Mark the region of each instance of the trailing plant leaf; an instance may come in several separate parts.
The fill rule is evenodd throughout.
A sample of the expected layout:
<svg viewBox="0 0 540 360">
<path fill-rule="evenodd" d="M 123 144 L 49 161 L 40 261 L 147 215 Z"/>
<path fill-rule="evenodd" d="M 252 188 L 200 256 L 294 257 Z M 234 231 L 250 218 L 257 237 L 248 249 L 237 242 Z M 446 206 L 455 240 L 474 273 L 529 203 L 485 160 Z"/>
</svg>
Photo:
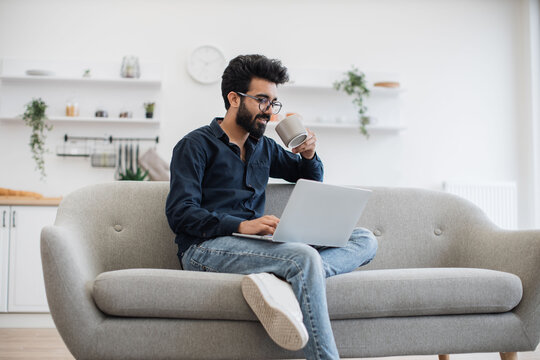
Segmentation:
<svg viewBox="0 0 540 360">
<path fill-rule="evenodd" d="M 40 174 L 40 178 L 42 181 L 46 177 L 43 154 L 48 150 L 45 148 L 46 132 L 52 130 L 53 126 L 45 122 L 47 119 L 45 112 L 48 106 L 41 98 L 35 99 L 35 97 L 32 101 L 25 105 L 25 111 L 22 117 L 23 121 L 31 128 L 31 133 L 29 145 L 32 153 L 32 157 L 36 163 L 36 170 L 39 170 Z"/>
<path fill-rule="evenodd" d="M 351 70 L 348 71 L 344 74 L 345 78 L 340 81 L 336 81 L 333 85 L 336 90 L 342 90 L 349 95 L 354 96 L 353 103 L 357 107 L 359 116 L 360 126 L 360 130 L 362 134 L 369 138 L 369 134 L 366 127 L 370 122 L 370 118 L 364 115 L 367 111 L 364 101 L 370 95 L 370 91 L 367 87 L 367 84 L 365 78 L 365 74 L 353 66 Z"/>
<path fill-rule="evenodd" d="M 146 171 L 142 172 L 141 168 L 137 168 L 137 171 L 135 172 L 129 169 L 126 169 L 125 173 L 121 173 L 119 174 L 120 180 L 139 181 L 143 181 L 148 175 L 148 171 Z"/>
</svg>

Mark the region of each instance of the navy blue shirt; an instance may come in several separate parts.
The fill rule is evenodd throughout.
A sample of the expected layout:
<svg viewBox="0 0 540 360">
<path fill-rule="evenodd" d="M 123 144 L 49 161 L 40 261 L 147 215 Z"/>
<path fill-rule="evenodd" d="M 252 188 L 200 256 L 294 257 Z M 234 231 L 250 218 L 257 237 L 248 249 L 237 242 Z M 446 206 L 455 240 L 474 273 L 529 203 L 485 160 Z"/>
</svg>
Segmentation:
<svg viewBox="0 0 540 360">
<path fill-rule="evenodd" d="M 174 149 L 170 168 L 171 172 L 170 190 L 166 204 L 166 215 L 171 228 L 177 236 L 178 252 L 180 256 L 193 244 L 197 244 L 212 238 L 229 235 L 238 231 L 239 224 L 243 221 L 263 217 L 265 202 L 265 190 L 269 177 L 281 178 L 293 183 L 301 178 L 322 181 L 323 175 L 323 164 L 317 155 L 309 160 L 282 148 L 274 140 L 264 136 L 258 139 L 249 137 L 245 144 L 246 156 L 245 163 L 241 158 L 240 148 L 235 144 L 230 143 L 229 138 L 219 124 L 223 118 L 216 118 L 207 126 L 202 127 L 191 132 L 178 142 Z"/>
</svg>

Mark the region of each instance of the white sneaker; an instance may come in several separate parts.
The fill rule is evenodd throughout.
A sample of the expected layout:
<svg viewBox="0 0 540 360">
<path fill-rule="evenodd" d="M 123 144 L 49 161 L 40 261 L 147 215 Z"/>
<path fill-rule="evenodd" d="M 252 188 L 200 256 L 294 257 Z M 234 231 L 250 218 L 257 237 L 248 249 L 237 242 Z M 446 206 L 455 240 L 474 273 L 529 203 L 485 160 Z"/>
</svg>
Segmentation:
<svg viewBox="0 0 540 360">
<path fill-rule="evenodd" d="M 308 334 L 303 322 L 303 317 L 300 307 L 290 284 L 269 273 L 261 273 L 246 275 L 242 280 L 242 292 L 246 301 L 260 321 L 272 340 L 282 347 L 289 350 L 298 350 L 303 348 L 306 344 L 308 340 Z"/>
</svg>

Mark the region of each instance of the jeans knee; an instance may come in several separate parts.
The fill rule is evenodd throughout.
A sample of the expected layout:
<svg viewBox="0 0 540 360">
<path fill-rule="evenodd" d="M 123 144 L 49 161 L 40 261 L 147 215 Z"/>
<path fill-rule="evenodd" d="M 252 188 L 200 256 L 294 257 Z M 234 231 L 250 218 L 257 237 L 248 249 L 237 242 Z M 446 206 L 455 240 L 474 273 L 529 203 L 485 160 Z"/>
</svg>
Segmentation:
<svg viewBox="0 0 540 360">
<path fill-rule="evenodd" d="M 291 253 L 294 254 L 291 259 L 299 268 L 298 270 L 304 271 L 316 271 L 321 272 L 323 265 L 321 257 L 318 251 L 314 248 L 308 245 L 299 243 L 289 243 Z"/>
<path fill-rule="evenodd" d="M 376 237 L 370 230 L 363 228 L 356 228 L 353 232 L 352 240 L 361 245 L 365 252 L 367 257 L 370 258 L 368 262 L 372 260 L 375 256 L 377 252 L 378 248 L 378 241 Z"/>
<path fill-rule="evenodd" d="M 371 259 L 373 259 L 375 256 L 378 250 L 378 241 L 374 234 L 370 232 L 370 236 L 368 237 L 369 241 L 368 240 L 369 244 L 368 247 L 369 247 L 371 255 Z"/>
</svg>

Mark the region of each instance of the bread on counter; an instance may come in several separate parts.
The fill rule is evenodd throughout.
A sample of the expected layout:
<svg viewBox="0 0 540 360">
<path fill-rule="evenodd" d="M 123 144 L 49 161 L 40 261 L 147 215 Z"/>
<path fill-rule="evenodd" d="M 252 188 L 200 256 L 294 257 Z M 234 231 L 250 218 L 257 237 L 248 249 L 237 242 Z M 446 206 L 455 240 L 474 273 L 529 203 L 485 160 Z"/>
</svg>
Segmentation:
<svg viewBox="0 0 540 360">
<path fill-rule="evenodd" d="M 9 196 L 26 197 L 30 197 L 39 199 L 43 198 L 43 195 L 39 193 L 27 191 L 18 190 L 14 190 L 0 187 L 0 196 Z"/>
</svg>

